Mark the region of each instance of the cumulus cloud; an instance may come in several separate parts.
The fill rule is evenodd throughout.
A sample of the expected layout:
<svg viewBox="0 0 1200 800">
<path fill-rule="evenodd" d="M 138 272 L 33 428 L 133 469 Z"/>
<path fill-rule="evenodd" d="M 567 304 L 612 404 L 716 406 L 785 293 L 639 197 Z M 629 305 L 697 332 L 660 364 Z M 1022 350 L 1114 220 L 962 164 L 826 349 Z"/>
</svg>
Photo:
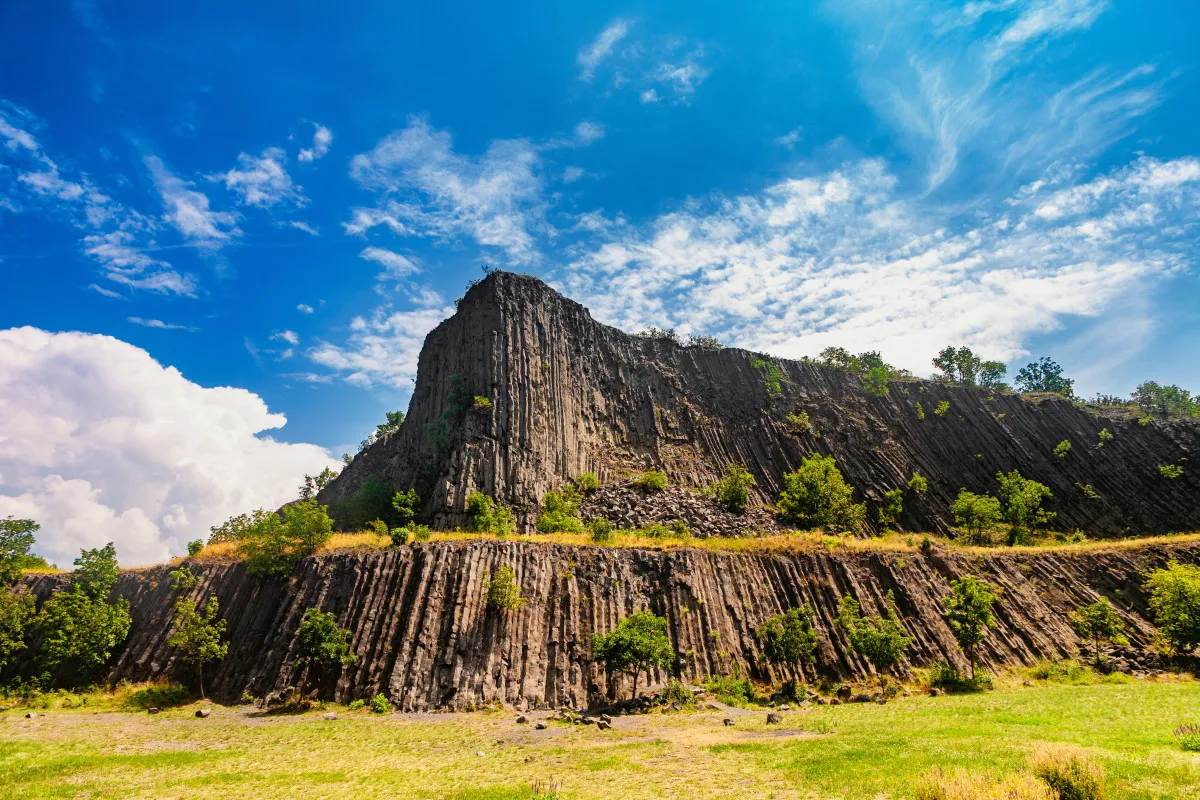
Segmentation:
<svg viewBox="0 0 1200 800">
<path fill-rule="evenodd" d="M 286 169 L 287 154 L 279 147 L 268 147 L 257 157 L 244 153 L 239 154 L 236 166 L 228 172 L 213 176 L 213 180 L 221 181 L 228 190 L 235 193 L 243 205 L 267 208 L 283 203 L 302 205 L 307 202 L 299 188 L 294 185 Z"/>
<path fill-rule="evenodd" d="M 436 304 L 405 311 L 395 311 L 388 307 L 377 308 L 370 317 L 357 317 L 352 321 L 347 342 L 343 345 L 323 343 L 307 351 L 306 356 L 316 363 L 340 373 L 348 383 L 362 387 L 382 385 L 405 389 L 415 376 L 418 357 L 426 335 L 454 312 L 453 306 L 442 305 L 441 297 L 433 295 L 424 299 Z"/>
<path fill-rule="evenodd" d="M 314 133 L 312 147 L 301 149 L 298 155 L 298 160 L 302 162 L 311 162 L 321 158 L 328 153 L 333 137 L 330 129 L 321 125 L 315 125 L 316 129 Z"/>
<path fill-rule="evenodd" d="M 308 315 L 314 313 L 314 309 L 308 304 L 301 303 L 296 306 L 296 310 L 303 314 Z"/>
<path fill-rule="evenodd" d="M 156 562 L 184 552 L 187 541 L 207 537 L 209 528 L 232 515 L 258 507 L 275 508 L 294 497 L 304 474 L 339 466 L 323 448 L 308 444 L 285 444 L 259 434 L 284 426 L 285 417 L 271 413 L 260 396 L 230 387 L 205 388 L 191 382 L 175 369 L 155 362 L 146 351 L 111 337 L 79 333 L 52 333 L 32 328 L 0 330 L 0 417 L 6 421 L 0 441 L 0 514 L 32 518 L 41 523 L 37 550 L 59 564 L 69 564 L 81 548 L 93 548 L 113 540 L 124 565 Z"/>
<path fill-rule="evenodd" d="M 1021 355 L 1031 334 L 1055 330 L 1068 318 L 1095 318 L 1115 303 L 1126 303 L 1163 277 L 1185 268 L 1194 237 L 1192 221 L 1200 209 L 1200 163 L 1188 158 L 1165 162 L 1144 158 L 1134 165 L 1074 186 L 1044 181 L 1025 187 L 997 211 L 963 227 L 922 201 L 900 197 L 895 178 L 880 161 L 863 160 L 824 174 L 780 182 L 755 195 L 713 198 L 661 216 L 646 226 L 612 223 L 579 252 L 562 279 L 570 293 L 585 298 L 600 319 L 632 329 L 653 325 L 717 334 L 730 343 L 796 357 L 836 344 L 859 350 L 881 349 L 890 361 L 926 373 L 933 353 L 949 342 L 966 344 L 1001 361 Z"/>
<path fill-rule="evenodd" d="M 398 234 L 425 236 L 441 240 L 470 237 L 482 246 L 502 251 L 512 263 L 528 263 L 538 257 L 533 233 L 550 229 L 545 221 L 538 149 L 525 139 L 493 141 L 484 155 L 473 157 L 454 152 L 449 132 L 435 130 L 423 117 L 410 117 L 406 127 L 382 139 L 371 152 L 357 155 L 351 161 L 351 176 L 363 187 L 382 195 L 378 207 L 354 209 L 351 221 L 343 225 L 348 233 L 361 234 L 382 224 Z"/>
<path fill-rule="evenodd" d="M 589 45 L 580 50 L 577 56 L 577 62 L 581 68 L 580 79 L 588 82 L 594 77 L 595 71 L 599 64 L 611 54 L 615 46 L 628 35 L 632 22 L 618 18 L 609 22 Z"/>
</svg>

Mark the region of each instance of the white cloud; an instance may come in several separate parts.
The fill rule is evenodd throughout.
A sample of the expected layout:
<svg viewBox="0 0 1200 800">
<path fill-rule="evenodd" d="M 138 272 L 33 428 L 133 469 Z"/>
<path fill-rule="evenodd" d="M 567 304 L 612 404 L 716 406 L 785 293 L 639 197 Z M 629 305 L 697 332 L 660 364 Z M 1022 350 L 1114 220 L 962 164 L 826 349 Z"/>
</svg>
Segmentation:
<svg viewBox="0 0 1200 800">
<path fill-rule="evenodd" d="M 307 233 L 312 236 L 319 236 L 319 230 L 310 224 L 303 221 L 297 221 L 293 220 L 286 222 L 287 226 Z"/>
<path fill-rule="evenodd" d="M 302 162 L 310 162 L 321 158 L 328 153 L 333 137 L 330 129 L 320 125 L 316 125 L 313 137 L 313 144 L 311 148 L 301 149 L 298 155 L 298 160 Z"/>
<path fill-rule="evenodd" d="M 587 121 L 583 121 L 576 126 L 575 133 L 575 140 L 579 146 L 588 146 L 603 138 L 605 134 L 605 129 L 603 125 Z"/>
<path fill-rule="evenodd" d="M 590 246 L 581 249 L 562 280 L 569 293 L 584 300 L 600 319 L 632 330 L 651 325 L 715 334 L 731 343 L 797 358 L 836 343 L 856 350 L 881 349 L 889 361 L 928 374 L 930 358 L 947 343 L 965 344 L 1002 361 L 1020 356 L 1031 334 L 1056 330 L 1068 319 L 1096 319 L 1108 308 L 1151 289 L 1157 281 L 1186 267 L 1194 217 L 1200 209 L 1200 164 L 1189 158 L 1170 162 L 1145 160 L 1076 187 L 1042 185 L 1019 193 L 1000 212 L 978 216 L 971 225 L 956 224 L 935 206 L 898 197 L 896 180 L 879 161 L 863 160 L 826 174 L 781 182 L 756 195 L 715 198 L 704 204 L 693 202 L 642 227 L 615 224 L 597 229 Z"/>
<path fill-rule="evenodd" d="M 564 183 L 569 184 L 576 182 L 583 178 L 586 174 L 585 170 L 577 166 L 569 166 L 564 169 L 562 179 Z"/>
<path fill-rule="evenodd" d="M 386 307 L 375 310 L 370 318 L 357 317 L 352 321 L 349 338 L 344 346 L 324 343 L 307 351 L 306 356 L 316 363 L 336 371 L 349 383 L 362 387 L 385 385 L 400 388 L 409 388 L 409 382 L 415 377 L 418 356 L 426 335 L 443 320 L 454 312 L 453 306 L 432 306 L 397 312 Z M 436 295 L 428 299 L 441 303 L 441 298 Z"/>
<path fill-rule="evenodd" d="M 298 187 L 294 185 L 286 170 L 286 153 L 279 147 L 268 147 L 257 157 L 244 153 L 239 154 L 236 167 L 211 179 L 223 182 L 227 189 L 235 193 L 243 205 L 267 208 L 283 203 L 303 206 L 307 201 Z"/>
<path fill-rule="evenodd" d="M 605 27 L 589 45 L 579 51 L 577 61 L 581 68 L 580 79 L 588 82 L 594 77 L 595 71 L 599 64 L 610 55 L 615 45 L 628 35 L 632 22 L 624 19 L 613 19 Z"/>
<path fill-rule="evenodd" d="M 298 345 L 299 341 L 299 337 L 296 332 L 289 330 L 283 330 L 281 331 L 275 331 L 270 337 L 272 340 L 281 341 L 293 346 Z"/>
<path fill-rule="evenodd" d="M 169 323 L 156 319 L 146 319 L 135 316 L 129 316 L 126 320 L 133 324 L 145 327 L 167 330 L 182 330 L 192 332 L 198 331 L 196 327 Z"/>
<path fill-rule="evenodd" d="M 202 193 L 189 188 L 194 184 L 183 180 L 172 174 L 157 156 L 149 155 L 144 159 L 166 210 L 164 217 L 181 235 L 199 247 L 217 248 L 242 233 L 236 226 L 236 214 L 214 211 L 209 208 L 209 198 Z"/>
<path fill-rule="evenodd" d="M 702 65 L 700 60 L 703 56 L 703 48 L 699 46 L 696 50 L 679 61 L 673 62 L 661 62 L 651 74 L 649 79 L 671 88 L 677 100 L 686 102 L 694 93 L 697 87 L 707 78 L 712 71 Z"/>
<path fill-rule="evenodd" d="M 385 225 L 397 233 L 420 235 L 445 240 L 466 236 L 473 238 L 479 245 L 502 250 L 513 263 L 528 263 L 538 257 L 532 232 L 550 230 L 544 218 L 539 154 L 528 140 L 495 140 L 481 157 L 474 158 L 453 152 L 450 134 L 432 128 L 424 118 L 410 117 L 406 127 L 382 139 L 371 152 L 354 156 L 351 163 L 351 175 L 362 187 L 380 192 L 385 198 L 376 209 L 355 208 L 352 221 L 344 225 L 348 233 L 361 234 L 378 225 Z M 392 199 L 395 194 L 407 198 L 403 202 Z"/>
<path fill-rule="evenodd" d="M 644 104 L 650 104 L 657 103 L 660 99 L 655 88 L 648 88 L 641 92 L 640 97 L 640 102 Z"/>
<path fill-rule="evenodd" d="M 176 369 L 159 365 L 143 350 L 110 337 L 78 333 L 50 333 L 30 327 L 0 331 L 0 418 L 6 420 L 0 449 L 0 514 L 34 518 L 42 525 L 36 550 L 59 564 L 69 564 L 81 548 L 93 548 L 114 540 L 123 564 L 152 563 L 183 552 L 187 541 L 207 538 L 209 528 L 234 514 L 258 507 L 275 508 L 294 497 L 304 474 L 339 466 L 323 448 L 307 444 L 285 444 L 258 434 L 284 426 L 284 416 L 270 413 L 260 397 L 244 390 L 227 387 L 205 388 L 186 380 Z"/>
<path fill-rule="evenodd" d="M 418 265 L 409 258 L 401 254 L 378 247 L 369 247 L 360 252 L 360 257 L 364 259 L 381 265 L 384 269 L 376 278 L 381 281 L 395 281 L 421 271 Z"/>
<path fill-rule="evenodd" d="M 799 141 L 801 137 L 802 128 L 798 127 L 775 139 L 776 143 L 791 150 Z"/>
<path fill-rule="evenodd" d="M 296 310 L 304 314 L 310 314 L 314 313 L 314 309 L 310 305 L 301 303 L 296 306 Z"/>
</svg>

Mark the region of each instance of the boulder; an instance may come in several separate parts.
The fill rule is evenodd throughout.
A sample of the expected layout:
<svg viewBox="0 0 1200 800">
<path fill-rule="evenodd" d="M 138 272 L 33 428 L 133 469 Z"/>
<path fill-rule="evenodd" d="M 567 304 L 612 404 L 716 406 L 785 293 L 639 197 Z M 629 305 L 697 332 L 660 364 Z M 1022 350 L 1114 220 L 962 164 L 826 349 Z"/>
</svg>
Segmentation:
<svg viewBox="0 0 1200 800">
<path fill-rule="evenodd" d="M 783 721 L 783 717 L 779 714 L 774 712 L 770 712 L 767 716 L 767 724 L 781 724 Z"/>
<path fill-rule="evenodd" d="M 196 711 L 195 713 L 195 717 L 200 718 L 208 718 L 211 714 L 211 708 L 204 708 Z"/>
</svg>

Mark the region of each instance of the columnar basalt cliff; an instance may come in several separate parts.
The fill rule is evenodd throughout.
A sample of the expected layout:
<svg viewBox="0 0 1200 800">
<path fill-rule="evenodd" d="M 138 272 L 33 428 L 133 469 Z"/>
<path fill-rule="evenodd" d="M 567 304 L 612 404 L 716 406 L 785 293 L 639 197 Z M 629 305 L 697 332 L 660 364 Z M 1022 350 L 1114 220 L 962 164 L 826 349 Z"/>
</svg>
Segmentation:
<svg viewBox="0 0 1200 800">
<path fill-rule="evenodd" d="M 209 676 L 210 692 L 218 699 L 234 701 L 247 692 L 259 698 L 282 694 L 297 677 L 293 668 L 297 629 L 304 610 L 314 606 L 333 612 L 350 631 L 357 661 L 323 692 L 342 701 L 384 693 L 402 709 L 469 708 L 495 699 L 519 707 L 585 705 L 590 695 L 607 693 L 603 669 L 591 660 L 591 635 L 608 631 L 631 612 L 647 609 L 666 618 L 677 657 L 673 672 L 688 682 L 735 669 L 759 679 L 785 680 L 791 673 L 764 666 L 755 630 L 765 618 L 806 602 L 815 610 L 819 671 L 830 677 L 867 678 L 871 668 L 855 656 L 835 624 L 839 597 L 850 592 L 870 611 L 879 611 L 887 591 L 893 591 L 906 628 L 915 640 L 904 668 L 944 659 L 966 666 L 941 615 L 951 579 L 976 573 L 998 589 L 997 623 L 980 648 L 981 662 L 993 667 L 1075 655 L 1079 642 L 1067 619 L 1072 610 L 1099 597 L 1109 597 L 1127 626 L 1131 647 L 1118 663 L 1134 671 L 1151 665 L 1143 648 L 1153 636 L 1143 587 L 1144 573 L 1172 559 L 1200 562 L 1200 552 L 1188 545 L 1149 545 L 1141 548 L 975 556 L 935 549 L 931 552 L 838 552 L 727 554 L 695 549 L 657 551 L 490 541 L 428 543 L 372 552 L 344 552 L 304 560 L 290 580 L 265 582 L 249 577 L 242 563 L 191 563 L 200 580 L 187 593 L 202 603 L 215 594 L 228 624 L 229 654 Z M 123 572 L 115 591 L 130 601 L 134 626 L 108 678 L 134 681 L 191 675 L 167 643 L 173 606 L 180 593 L 172 587 L 165 567 Z M 512 567 L 527 603 L 520 611 L 504 611 L 486 606 L 488 574 L 503 565 Z M 33 578 L 33 589 L 44 600 L 61 582 L 61 578 Z M 628 679 L 619 679 L 618 695 L 629 694 Z M 669 676 L 658 672 L 650 682 L 659 685 Z"/>
<path fill-rule="evenodd" d="M 715 350 L 632 336 L 593 320 L 587 310 L 533 278 L 496 272 L 467 291 L 456 314 L 430 333 L 421 352 L 415 391 L 402 429 L 364 450 L 319 497 L 325 504 L 344 499 L 370 477 L 397 489 L 418 488 L 428 518 L 436 527 L 462 526 L 465 496 L 477 489 L 517 508 L 522 524 L 530 526 L 539 498 L 583 472 L 594 472 L 607 483 L 651 467 L 664 468 L 675 486 L 700 487 L 720 476 L 728 464 L 743 464 L 757 477 L 760 504 L 773 502 L 785 475 L 811 453 L 830 454 L 874 515 L 885 491 L 906 485 L 914 470 L 929 479 L 927 495 L 907 498 L 900 524 L 905 530 L 946 532 L 951 523 L 948 507 L 960 489 L 996 492 L 995 473 L 1014 469 L 1051 487 L 1057 529 L 1081 529 L 1089 535 L 1136 535 L 1200 528 L 1200 467 L 1185 466 L 1200 449 L 1200 421 L 1139 421 L 1126 413 L 1102 413 L 1059 398 L 1035 399 L 930 381 L 892 382 L 886 397 L 866 393 L 858 376 L 812 363 L 775 359 L 784 374 L 778 392 L 771 393 L 752 353 L 732 348 Z M 792 433 L 786 414 L 807 411 L 813 430 Z M 1168 480 L 1157 467 L 1184 463 L 1183 476 Z M 1053 452 L 1062 440 L 1073 445 L 1063 458 Z M 491 407 L 474 408 L 474 395 L 488 398 Z M 945 401 L 947 413 L 932 413 Z"/>
</svg>

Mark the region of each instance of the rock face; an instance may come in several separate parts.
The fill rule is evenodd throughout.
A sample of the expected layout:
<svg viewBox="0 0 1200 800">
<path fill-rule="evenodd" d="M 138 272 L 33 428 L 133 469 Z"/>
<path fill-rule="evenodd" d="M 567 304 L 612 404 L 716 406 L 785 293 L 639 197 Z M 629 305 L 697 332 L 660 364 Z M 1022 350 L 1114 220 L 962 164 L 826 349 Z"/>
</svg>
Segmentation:
<svg viewBox="0 0 1200 800">
<path fill-rule="evenodd" d="M 205 674 L 211 697 L 236 702 L 245 691 L 258 698 L 281 694 L 294 682 L 294 650 L 300 617 L 311 605 L 333 612 L 350 631 L 358 661 L 322 690 L 342 702 L 384 692 L 399 709 L 471 708 L 496 699 L 519 708 L 578 706 L 607 691 L 603 669 L 590 661 L 591 634 L 608 632 L 627 614 L 647 609 L 667 618 L 679 678 L 694 683 L 735 668 L 758 679 L 786 680 L 791 672 L 762 665 L 755 629 L 765 618 L 806 602 L 814 608 L 820 672 L 831 677 L 867 677 L 871 668 L 855 656 L 834 624 L 839 597 L 852 593 L 867 611 L 877 611 L 891 589 L 913 641 L 906 667 L 943 659 L 966 666 L 940 613 L 949 582 L 964 573 L 977 574 L 1002 591 L 996 610 L 998 625 L 979 648 L 987 666 L 1029 664 L 1041 658 L 1068 657 L 1081 644 L 1068 623 L 1068 614 L 1080 605 L 1108 596 L 1127 624 L 1131 647 L 1120 658 L 1134 671 L 1152 665 L 1142 648 L 1152 638 L 1141 574 L 1172 559 L 1200 562 L 1200 550 L 1183 545 L 1029 554 L 1003 553 L 977 557 L 945 552 L 841 552 L 726 554 L 697 549 L 659 551 L 488 541 L 427 543 L 371 552 L 342 552 L 305 560 L 288 581 L 260 581 L 247 576 L 243 563 L 190 565 L 200 578 L 189 594 L 201 604 L 214 594 L 228 623 L 229 655 Z M 177 591 L 171 588 L 166 566 L 122 573 L 116 591 L 130 601 L 133 627 L 108 679 L 134 681 L 191 675 L 166 642 Z M 512 567 L 527 603 L 520 611 L 502 611 L 486 606 L 487 575 L 503 564 Z M 45 576 L 28 579 L 41 601 L 61 585 L 61 579 Z M 629 678 L 617 678 L 618 697 L 629 693 Z M 648 685 L 661 685 L 669 675 L 654 674 Z"/>
<path fill-rule="evenodd" d="M 744 464 L 758 479 L 758 503 L 774 502 L 783 480 L 810 453 L 832 454 L 874 522 L 884 491 L 905 486 L 915 470 L 928 479 L 930 491 L 922 497 L 906 496 L 900 524 L 904 530 L 946 532 L 951 522 L 948 507 L 961 488 L 995 493 L 995 473 L 1014 469 L 1049 486 L 1058 529 L 1082 529 L 1091 537 L 1200 529 L 1200 467 L 1185 467 L 1182 477 L 1164 479 L 1158 465 L 1194 463 L 1200 450 L 1200 421 L 1142 423 L 1121 412 L 1103 413 L 1057 398 L 1034 399 L 927 381 L 892 382 L 885 397 L 865 393 L 859 376 L 808 362 L 776 360 L 783 379 L 773 393 L 754 354 L 734 348 L 715 350 L 632 336 L 594 321 L 586 309 L 532 278 L 496 272 L 467 291 L 455 314 L 428 335 L 421 353 L 416 384 L 407 419 L 399 431 L 367 448 L 318 496 L 324 504 L 346 499 L 366 480 L 375 478 L 395 489 L 418 488 L 433 527 L 463 526 L 466 495 L 477 489 L 517 508 L 522 525 L 531 527 L 541 495 L 588 471 L 610 484 L 652 467 L 663 469 L 676 487 L 701 487 L 718 478 L 729 464 Z M 785 415 L 807 411 L 813 430 L 794 434 Z M 1073 446 L 1063 458 L 1053 451 L 1064 440 Z M 475 407 L 475 395 L 491 402 Z"/>
</svg>

